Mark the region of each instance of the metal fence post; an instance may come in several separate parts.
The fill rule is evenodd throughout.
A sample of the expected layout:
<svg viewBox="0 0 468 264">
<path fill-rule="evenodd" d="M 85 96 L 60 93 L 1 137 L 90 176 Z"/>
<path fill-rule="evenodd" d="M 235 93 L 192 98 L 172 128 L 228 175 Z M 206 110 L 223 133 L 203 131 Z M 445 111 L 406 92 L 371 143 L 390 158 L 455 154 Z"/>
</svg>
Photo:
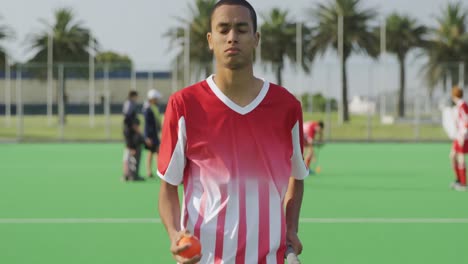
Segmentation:
<svg viewBox="0 0 468 264">
<path fill-rule="evenodd" d="M 11 125 L 11 69 L 9 63 L 9 59 L 7 55 L 5 57 L 5 125 L 8 127 L 12 126 Z"/>
<path fill-rule="evenodd" d="M 109 78 L 109 65 L 107 62 L 104 66 L 104 99 L 105 99 L 104 103 L 104 107 L 105 121 L 106 119 L 105 125 L 106 137 L 109 141 L 110 140 L 111 136 L 111 129 L 110 108 L 110 99 Z"/>
<path fill-rule="evenodd" d="M 60 64 L 58 68 L 59 72 L 58 71 L 59 86 L 59 90 L 58 88 L 59 93 L 58 102 L 59 125 L 59 139 L 62 140 L 64 139 L 64 128 L 65 122 L 64 103 L 65 105 L 64 98 L 64 65 Z"/>
<path fill-rule="evenodd" d="M 23 112 L 22 91 L 22 66 L 18 64 L 16 71 L 16 106 L 17 128 L 17 138 L 18 140 L 22 140 L 24 135 L 24 119 Z"/>
</svg>

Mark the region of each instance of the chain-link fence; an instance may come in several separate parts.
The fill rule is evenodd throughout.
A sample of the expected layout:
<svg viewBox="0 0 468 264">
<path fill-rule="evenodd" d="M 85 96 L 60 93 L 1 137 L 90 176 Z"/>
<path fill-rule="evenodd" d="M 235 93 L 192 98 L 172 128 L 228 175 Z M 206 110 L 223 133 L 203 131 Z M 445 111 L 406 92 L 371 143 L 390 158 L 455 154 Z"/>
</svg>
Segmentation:
<svg viewBox="0 0 468 264">
<path fill-rule="evenodd" d="M 349 121 L 345 122 L 339 113 L 343 112 L 340 69 L 338 64 L 323 64 L 313 69 L 310 75 L 303 76 L 300 82 L 303 89 L 300 94 L 306 119 L 321 120 L 325 122 L 325 137 L 329 140 L 399 141 L 438 141 L 449 140 L 442 127 L 442 108 L 451 106 L 450 97 L 451 86 L 458 85 L 463 88 L 466 84 L 466 69 L 463 63 L 447 63 L 439 66 L 440 72 L 437 77 L 431 72 L 427 72 L 424 64 L 409 64 L 404 71 L 406 80 L 402 91 L 401 78 L 401 69 L 399 63 L 379 62 L 355 62 L 347 64 L 347 82 Z"/>
<path fill-rule="evenodd" d="M 292 69 L 284 71 L 284 85 L 302 101 L 305 120 L 323 120 L 325 124 L 325 139 L 330 140 L 360 140 L 373 141 L 386 140 L 409 141 L 428 140 L 439 141 L 448 139 L 441 126 L 441 107 L 450 105 L 450 88 L 457 83 L 462 86 L 468 81 L 465 77 L 467 69 L 463 63 L 456 62 L 439 65 L 437 73 L 425 71 L 425 66 L 410 63 L 405 70 L 406 79 L 403 98 L 401 97 L 400 70 L 399 64 L 395 62 L 369 62 L 351 62 L 347 64 L 347 82 L 349 121 L 345 122 L 339 113 L 343 110 L 340 65 L 335 63 L 315 63 L 310 73 L 299 73 Z M 140 103 L 143 103 L 147 91 L 152 88 L 158 89 L 164 95 L 162 111 L 170 94 L 184 86 L 184 74 L 172 74 L 169 67 L 165 70 L 134 70 L 130 65 L 110 64 L 97 64 L 91 67 L 87 64 L 65 63 L 57 63 L 52 67 L 42 64 L 13 65 L 0 72 L 0 140 L 91 140 L 104 141 L 121 139 L 122 104 L 126 99 L 129 90 L 137 90 L 140 95 Z M 275 82 L 275 75 L 256 65 L 255 70 L 257 76 L 263 76 L 271 82 Z"/>
<path fill-rule="evenodd" d="M 126 100 L 129 90 L 139 91 L 141 105 L 145 99 L 147 91 L 152 88 L 158 89 L 164 97 L 162 106 L 175 88 L 181 86 L 171 79 L 171 72 L 157 70 L 135 71 L 130 65 L 110 64 L 97 64 L 90 68 L 88 64 L 62 63 L 49 68 L 44 64 L 29 64 L 12 66 L 6 71 L 0 73 L 0 140 L 26 140 L 30 141 L 51 140 L 120 140 L 122 131 L 122 103 Z"/>
</svg>

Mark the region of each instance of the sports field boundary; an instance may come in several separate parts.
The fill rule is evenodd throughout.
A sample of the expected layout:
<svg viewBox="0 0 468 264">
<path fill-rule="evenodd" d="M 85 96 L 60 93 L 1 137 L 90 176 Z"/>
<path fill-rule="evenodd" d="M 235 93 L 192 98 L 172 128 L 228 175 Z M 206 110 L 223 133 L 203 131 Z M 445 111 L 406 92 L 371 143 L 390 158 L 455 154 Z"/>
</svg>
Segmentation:
<svg viewBox="0 0 468 264">
<path fill-rule="evenodd" d="M 300 223 L 306 224 L 310 223 L 311 224 L 468 224 L 468 218 L 301 218 Z M 0 218 L 0 225 L 11 224 L 149 224 L 162 223 L 160 218 Z"/>
</svg>

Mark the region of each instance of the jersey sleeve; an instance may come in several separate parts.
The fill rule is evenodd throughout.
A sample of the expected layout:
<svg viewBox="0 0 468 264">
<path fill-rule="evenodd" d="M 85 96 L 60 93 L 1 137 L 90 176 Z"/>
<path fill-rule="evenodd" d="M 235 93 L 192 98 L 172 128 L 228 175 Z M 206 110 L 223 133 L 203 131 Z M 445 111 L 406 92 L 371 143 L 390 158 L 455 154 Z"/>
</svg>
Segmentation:
<svg viewBox="0 0 468 264">
<path fill-rule="evenodd" d="M 293 126 L 291 132 L 291 138 L 292 142 L 293 152 L 291 159 L 291 173 L 294 178 L 300 180 L 305 179 L 309 174 L 308 169 L 304 162 L 303 155 L 303 137 L 304 139 L 303 130 L 303 124 L 302 109 L 298 101 L 293 114 L 292 122 Z"/>
<path fill-rule="evenodd" d="M 463 103 L 458 109 L 458 134 L 458 140 L 462 141 L 462 140 L 466 139 L 467 134 L 468 130 L 468 105 L 465 103 Z"/>
<path fill-rule="evenodd" d="M 315 133 L 315 127 L 313 123 L 310 123 L 306 125 L 306 131 L 302 131 L 306 134 L 304 136 L 309 144 L 310 144 L 314 141 Z"/>
<path fill-rule="evenodd" d="M 468 104 L 464 103 L 466 104 L 463 104 L 462 109 L 462 118 L 463 126 L 466 128 L 464 129 L 468 128 Z"/>
<path fill-rule="evenodd" d="M 186 161 L 186 137 L 185 118 L 181 110 L 182 106 L 178 105 L 174 97 L 170 97 L 169 101 L 166 109 L 162 131 L 160 150 L 158 157 L 158 176 L 163 180 L 173 185 L 178 185 L 182 183 Z"/>
</svg>

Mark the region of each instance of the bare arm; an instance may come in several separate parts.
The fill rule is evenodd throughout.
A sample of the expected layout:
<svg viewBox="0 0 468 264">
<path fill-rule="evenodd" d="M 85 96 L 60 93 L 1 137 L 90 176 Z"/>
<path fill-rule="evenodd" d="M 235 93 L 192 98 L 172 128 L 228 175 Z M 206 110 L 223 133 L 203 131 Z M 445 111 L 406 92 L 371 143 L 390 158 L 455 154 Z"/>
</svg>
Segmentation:
<svg viewBox="0 0 468 264">
<path fill-rule="evenodd" d="M 161 219 L 168 233 L 171 243 L 171 252 L 178 263 L 185 264 L 192 264 L 197 263 L 201 260 L 201 256 L 196 256 L 191 259 L 186 259 L 178 255 L 182 251 L 187 249 L 190 245 L 178 246 L 177 244 L 180 239 L 184 236 L 191 235 L 187 230 L 181 230 L 180 223 L 180 203 L 178 193 L 178 187 L 170 184 L 164 181 L 161 181 L 161 185 L 159 197 L 159 211 Z"/>
<path fill-rule="evenodd" d="M 302 245 L 297 235 L 299 227 L 299 223 L 300 211 L 302 203 L 304 188 L 304 180 L 296 180 L 295 178 L 291 177 L 289 181 L 288 189 L 285 197 L 286 217 L 286 228 L 287 233 L 286 235 L 287 243 L 292 246 L 296 253 L 296 254 L 300 254 L 302 251 Z"/>
<path fill-rule="evenodd" d="M 312 157 L 314 154 L 314 148 L 311 142 L 310 144 L 309 144 L 304 147 L 305 149 L 305 157 L 308 158 Z"/>
<path fill-rule="evenodd" d="M 177 237 L 177 235 L 180 230 L 180 203 L 178 193 L 178 187 L 170 184 L 162 180 L 161 183 L 159 198 L 159 214 L 172 243 Z"/>
</svg>

